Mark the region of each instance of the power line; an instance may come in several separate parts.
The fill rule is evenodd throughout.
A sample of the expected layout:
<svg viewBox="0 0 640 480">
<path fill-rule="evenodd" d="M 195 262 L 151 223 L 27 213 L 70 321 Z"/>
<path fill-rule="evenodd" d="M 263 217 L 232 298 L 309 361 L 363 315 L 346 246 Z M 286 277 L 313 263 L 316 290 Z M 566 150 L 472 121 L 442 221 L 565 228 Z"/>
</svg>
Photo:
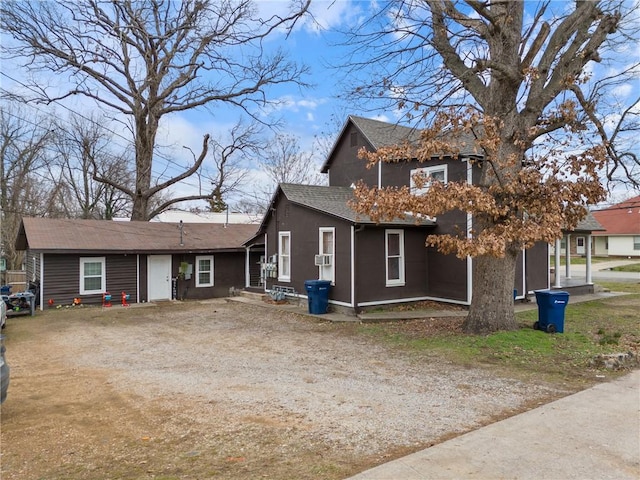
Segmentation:
<svg viewBox="0 0 640 480">
<path fill-rule="evenodd" d="M 52 102 L 60 106 L 74 115 L 79 117 L 95 125 L 117 137 L 125 141 L 129 146 L 136 147 L 133 141 L 119 133 L 112 130 L 79 112 L 73 110 L 58 100 L 52 100 Z M 154 157 L 158 158 L 166 162 L 166 168 L 170 165 L 178 168 L 184 172 L 185 168 L 174 160 L 158 152 L 154 152 Z M 0 71 L 0 74 L 10 80 L 35 93 L 38 93 L 32 87 L 9 75 L 5 72 Z M 27 103 L 23 103 L 44 115 L 49 116 L 50 114 L 45 112 L 31 104 Z M 199 186 L 182 180 L 180 183 L 193 188 L 202 188 Z M 154 172 L 159 179 L 163 178 L 163 174 Z M 10 94 L 11 92 L 1 87 L 0 90 Z M 167 179 L 173 178 L 172 177 L 164 177 Z M 63 121 L 68 123 L 67 120 L 61 120 Z M 27 121 L 25 118 L 21 120 Z"/>
</svg>

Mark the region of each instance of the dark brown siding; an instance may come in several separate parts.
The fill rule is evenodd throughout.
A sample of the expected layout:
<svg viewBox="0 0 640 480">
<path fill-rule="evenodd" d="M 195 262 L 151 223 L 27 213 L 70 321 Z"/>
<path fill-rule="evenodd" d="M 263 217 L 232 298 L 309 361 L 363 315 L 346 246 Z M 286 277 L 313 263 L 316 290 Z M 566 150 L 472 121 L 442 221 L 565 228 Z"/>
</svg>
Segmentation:
<svg viewBox="0 0 640 480">
<path fill-rule="evenodd" d="M 48 306 L 49 300 L 53 300 L 53 306 L 62 305 L 71 305 L 75 297 L 80 297 L 83 304 L 102 304 L 102 295 L 80 295 L 80 255 L 72 255 L 44 254 L 44 281 L 43 285 L 44 305 Z M 121 292 L 124 291 L 130 295 L 130 302 L 136 302 L 136 255 L 105 255 L 106 263 L 106 272 L 107 290 L 112 294 L 112 303 L 119 303 Z"/>
<path fill-rule="evenodd" d="M 429 272 L 429 288 L 428 295 L 432 297 L 458 301 L 467 301 L 467 261 L 458 259 L 455 255 L 445 255 L 432 248 L 428 248 Z"/>
<path fill-rule="evenodd" d="M 278 232 L 285 231 L 291 231 L 291 282 L 280 282 L 276 279 L 268 279 L 267 285 L 269 289 L 274 285 L 292 286 L 299 293 L 306 294 L 304 281 L 318 279 L 318 268 L 314 263 L 314 256 L 319 252 L 319 227 L 335 227 L 335 285 L 331 288 L 330 299 L 351 304 L 351 260 L 350 256 L 351 232 L 351 226 L 348 222 L 305 208 L 290 203 L 282 194 L 277 200 L 272 211 L 267 230 L 267 256 L 278 254 Z"/>
<path fill-rule="evenodd" d="M 133 254 L 131 255 L 106 255 L 106 268 L 107 290 L 111 293 L 113 302 L 121 303 L 121 295 L 123 291 L 130 296 L 129 303 L 138 303 L 137 288 L 137 272 L 136 263 L 137 255 Z"/>
<path fill-rule="evenodd" d="M 148 276 L 147 267 L 148 269 L 147 254 L 141 254 L 138 256 L 139 260 L 139 276 L 140 274 L 139 282 L 140 292 L 139 294 L 140 298 L 140 302 L 148 302 L 148 286 L 147 284 L 148 280 Z"/>
<path fill-rule="evenodd" d="M 358 158 L 358 152 L 362 147 L 366 147 L 370 151 L 374 150 L 355 126 L 349 124 L 334 151 L 334 156 L 331 160 L 331 167 L 329 173 L 329 182 L 330 186 L 348 186 L 360 180 L 371 186 L 377 186 L 378 178 L 378 171 L 377 166 L 370 169 L 366 168 L 367 162 Z M 356 142 L 352 146 L 352 140 Z"/>
<path fill-rule="evenodd" d="M 396 163 L 383 163 L 382 172 L 382 186 L 397 186 L 410 185 L 411 181 L 411 170 L 421 168 L 432 167 L 442 165 L 447 165 L 447 181 L 467 181 L 467 162 L 461 160 L 445 159 L 441 160 L 439 159 L 426 162 L 419 162 L 415 160 Z"/>
<path fill-rule="evenodd" d="M 224 253 L 204 254 L 198 254 L 172 255 L 172 278 L 178 277 L 179 270 L 181 262 L 186 262 L 193 265 L 193 274 L 189 280 L 182 278 L 177 278 L 176 291 L 177 299 L 204 299 L 229 296 L 229 288 L 243 289 L 245 285 L 245 252 L 222 252 Z M 214 272 L 214 286 L 210 287 L 196 287 L 196 256 L 207 256 L 213 254 Z"/>
<path fill-rule="evenodd" d="M 548 244 L 543 242 L 538 242 L 526 252 L 527 284 L 527 290 L 530 291 L 540 289 L 545 289 L 549 288 L 549 253 Z"/>
<path fill-rule="evenodd" d="M 427 263 L 427 250 L 424 243 L 426 236 L 426 230 L 418 228 L 392 229 L 404 231 L 405 273 L 405 286 L 386 287 L 385 228 L 381 227 L 368 227 L 357 233 L 356 240 L 357 271 L 356 286 L 356 300 L 358 304 L 365 303 L 398 299 L 422 297 L 426 296 L 428 292 Z"/>
</svg>

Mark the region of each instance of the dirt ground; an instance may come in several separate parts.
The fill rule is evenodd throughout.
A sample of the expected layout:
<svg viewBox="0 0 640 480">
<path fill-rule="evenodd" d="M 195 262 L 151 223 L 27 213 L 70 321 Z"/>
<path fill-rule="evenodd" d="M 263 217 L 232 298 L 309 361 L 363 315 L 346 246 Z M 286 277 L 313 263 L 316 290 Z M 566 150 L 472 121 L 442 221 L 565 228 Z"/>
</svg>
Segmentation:
<svg viewBox="0 0 640 480">
<path fill-rule="evenodd" d="M 173 303 L 155 307 L 102 309 L 98 307 L 69 308 L 10 319 L 5 331 L 8 361 L 12 368 L 9 395 L 1 410 L 1 475 L 2 480 L 59 479 L 339 479 L 567 393 L 547 386 L 522 383 L 516 379 L 497 377 L 489 370 L 451 365 L 435 357 L 415 358 L 357 333 L 357 324 L 334 324 L 258 306 L 231 304 L 223 300 L 203 303 Z"/>
</svg>

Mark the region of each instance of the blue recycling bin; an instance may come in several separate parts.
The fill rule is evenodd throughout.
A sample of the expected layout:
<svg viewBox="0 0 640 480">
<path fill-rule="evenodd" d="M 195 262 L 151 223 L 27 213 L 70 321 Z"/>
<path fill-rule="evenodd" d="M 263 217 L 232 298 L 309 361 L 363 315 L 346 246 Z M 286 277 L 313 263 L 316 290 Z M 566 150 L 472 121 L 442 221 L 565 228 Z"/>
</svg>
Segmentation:
<svg viewBox="0 0 640 480">
<path fill-rule="evenodd" d="M 535 292 L 538 309 L 538 321 L 534 323 L 533 328 L 541 330 L 550 333 L 564 333 L 564 324 L 565 308 L 569 300 L 569 293 L 564 291 L 540 290 Z"/>
<path fill-rule="evenodd" d="M 307 293 L 308 301 L 308 309 L 310 314 L 323 314 L 327 313 L 328 307 L 329 289 L 330 291 L 331 282 L 326 280 L 307 280 L 305 283 L 305 289 Z"/>
</svg>

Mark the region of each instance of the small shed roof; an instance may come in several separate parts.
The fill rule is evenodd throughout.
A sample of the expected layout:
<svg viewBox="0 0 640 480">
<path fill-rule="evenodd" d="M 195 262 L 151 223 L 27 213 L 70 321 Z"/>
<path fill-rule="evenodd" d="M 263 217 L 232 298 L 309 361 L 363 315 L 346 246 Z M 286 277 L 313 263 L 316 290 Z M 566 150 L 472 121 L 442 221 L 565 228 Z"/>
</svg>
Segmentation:
<svg viewBox="0 0 640 480">
<path fill-rule="evenodd" d="M 594 211 L 593 215 L 606 231 L 598 233 L 601 235 L 640 235 L 640 196 L 636 196 L 605 209 Z"/>
<path fill-rule="evenodd" d="M 180 226 L 175 223 L 70 219 L 57 219 L 24 217 L 16 241 L 16 249 L 21 250 L 31 250 L 54 253 L 71 253 L 75 252 L 94 253 L 133 253 L 237 251 L 243 250 L 242 243 L 256 233 L 258 225 L 252 224 L 198 224 L 184 223 L 181 237 Z"/>
</svg>

